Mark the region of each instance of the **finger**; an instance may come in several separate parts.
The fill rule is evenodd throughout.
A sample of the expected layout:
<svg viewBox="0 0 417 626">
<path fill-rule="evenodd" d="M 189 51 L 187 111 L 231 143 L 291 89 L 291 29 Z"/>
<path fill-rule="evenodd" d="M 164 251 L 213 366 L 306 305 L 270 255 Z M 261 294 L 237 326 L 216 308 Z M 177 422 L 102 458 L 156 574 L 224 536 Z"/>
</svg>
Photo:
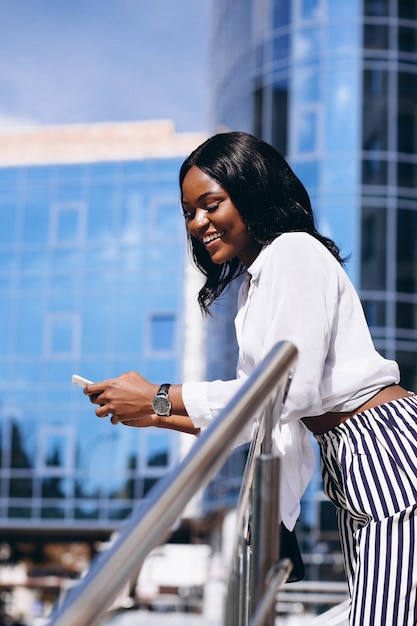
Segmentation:
<svg viewBox="0 0 417 626">
<path fill-rule="evenodd" d="M 89 396 L 90 402 L 94 404 L 100 404 L 99 397 L 100 394 L 93 394 Z"/>
<path fill-rule="evenodd" d="M 91 383 L 87 384 L 84 388 L 84 393 L 89 396 L 93 395 L 97 395 L 101 393 L 105 390 L 105 385 L 103 384 L 107 381 L 103 381 L 103 383 Z"/>
<path fill-rule="evenodd" d="M 110 411 L 107 409 L 105 405 L 102 405 L 98 408 L 97 408 L 95 412 L 98 417 L 102 418 L 107 417 L 110 415 Z"/>
<path fill-rule="evenodd" d="M 113 415 L 112 415 L 110 420 L 113 425 L 116 425 L 120 423 L 118 419 L 118 418 Z"/>
</svg>

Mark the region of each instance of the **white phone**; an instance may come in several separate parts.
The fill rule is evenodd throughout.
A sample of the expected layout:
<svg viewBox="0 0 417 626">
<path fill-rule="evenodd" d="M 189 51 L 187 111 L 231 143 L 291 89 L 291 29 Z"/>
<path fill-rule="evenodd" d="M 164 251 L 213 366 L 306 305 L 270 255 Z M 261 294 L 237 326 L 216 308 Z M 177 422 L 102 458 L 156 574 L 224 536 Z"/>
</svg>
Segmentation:
<svg viewBox="0 0 417 626">
<path fill-rule="evenodd" d="M 88 384 L 92 383 L 93 382 L 81 376 L 75 374 L 73 375 L 72 376 L 72 383 L 73 383 L 83 388 Z"/>
</svg>

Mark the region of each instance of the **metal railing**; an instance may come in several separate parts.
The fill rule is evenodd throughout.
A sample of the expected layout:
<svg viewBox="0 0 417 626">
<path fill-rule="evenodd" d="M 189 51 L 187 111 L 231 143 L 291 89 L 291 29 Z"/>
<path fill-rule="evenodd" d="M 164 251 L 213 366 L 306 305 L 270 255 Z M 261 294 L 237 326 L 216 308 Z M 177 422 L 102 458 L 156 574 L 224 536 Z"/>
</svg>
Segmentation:
<svg viewBox="0 0 417 626">
<path fill-rule="evenodd" d="M 273 407 L 282 406 L 286 387 L 281 385 L 277 396 L 267 403 L 250 446 L 239 498 L 238 507 L 235 543 L 225 605 L 225 626 L 274 626 L 276 616 L 276 592 L 286 581 L 293 567 L 289 559 L 280 560 L 279 479 L 279 457 L 273 453 L 271 435 L 274 424 Z"/>
<path fill-rule="evenodd" d="M 110 549 L 100 555 L 93 563 L 85 578 L 75 587 L 68 592 L 61 605 L 53 613 L 49 622 L 49 626 L 96 626 L 121 589 L 136 575 L 147 555 L 158 545 L 164 541 L 188 502 L 215 474 L 229 455 L 234 442 L 245 425 L 252 419 L 255 412 L 277 394 L 283 393 L 289 372 L 297 357 L 296 348 L 289 342 L 281 342 L 272 349 L 213 423 L 197 440 L 184 460 L 170 473 L 158 482 L 149 494 L 148 498 L 137 506 L 130 517 L 120 529 L 118 538 Z M 266 586 L 262 584 L 258 594 L 247 591 L 253 600 L 252 608 L 264 611 Z M 271 573 L 269 564 L 263 558 L 262 568 L 272 581 L 276 590 L 276 572 Z M 268 417 L 265 422 L 265 433 L 271 425 Z M 275 537 L 274 546 L 279 540 Z"/>
</svg>

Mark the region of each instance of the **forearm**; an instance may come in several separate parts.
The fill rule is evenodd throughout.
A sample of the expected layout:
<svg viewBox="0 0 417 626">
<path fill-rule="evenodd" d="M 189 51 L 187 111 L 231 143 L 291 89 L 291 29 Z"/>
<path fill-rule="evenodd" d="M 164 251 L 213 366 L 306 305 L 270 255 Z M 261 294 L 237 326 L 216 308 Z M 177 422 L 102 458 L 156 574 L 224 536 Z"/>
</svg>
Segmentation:
<svg viewBox="0 0 417 626">
<path fill-rule="evenodd" d="M 179 384 L 170 386 L 168 394 L 171 404 L 171 414 L 168 416 L 159 416 L 157 427 L 169 429 L 195 435 L 199 434 L 200 429 L 195 427 L 188 415 L 183 401 L 182 392 L 182 385 Z"/>
<path fill-rule="evenodd" d="M 171 414 L 170 416 L 164 417 L 160 417 L 158 423 L 155 425 L 159 428 L 162 428 L 174 430 L 182 432 L 188 434 L 199 435 L 200 429 L 194 426 L 191 420 L 188 416 L 184 415 Z"/>
<path fill-rule="evenodd" d="M 188 417 L 187 411 L 183 401 L 182 390 L 182 384 L 172 384 L 169 389 L 168 394 L 171 404 L 171 412 L 173 416 L 181 416 Z M 150 404 L 152 403 L 153 395 L 150 399 Z M 192 423 L 190 419 L 190 423 Z"/>
</svg>

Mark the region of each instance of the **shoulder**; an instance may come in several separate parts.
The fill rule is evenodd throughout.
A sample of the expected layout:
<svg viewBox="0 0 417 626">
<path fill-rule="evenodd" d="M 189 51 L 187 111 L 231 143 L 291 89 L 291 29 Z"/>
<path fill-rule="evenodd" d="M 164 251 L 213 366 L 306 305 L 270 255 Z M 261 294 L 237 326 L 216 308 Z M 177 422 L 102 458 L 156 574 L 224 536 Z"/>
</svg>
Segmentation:
<svg viewBox="0 0 417 626">
<path fill-rule="evenodd" d="M 276 238 L 269 246 L 269 254 L 276 259 L 281 257 L 289 261 L 297 261 L 302 263 L 313 258 L 327 264 L 339 263 L 327 248 L 323 244 L 310 234 L 302 232 L 285 233 Z"/>
<path fill-rule="evenodd" d="M 336 289 L 338 283 L 341 279 L 342 267 L 326 246 L 312 236 L 306 233 L 296 232 L 292 233 L 285 233 L 276 238 L 265 250 L 262 274 L 264 281 L 276 284 L 285 284 L 287 288 L 292 286 L 299 289 L 308 285 L 317 288 L 330 289 L 332 284 Z"/>
</svg>

